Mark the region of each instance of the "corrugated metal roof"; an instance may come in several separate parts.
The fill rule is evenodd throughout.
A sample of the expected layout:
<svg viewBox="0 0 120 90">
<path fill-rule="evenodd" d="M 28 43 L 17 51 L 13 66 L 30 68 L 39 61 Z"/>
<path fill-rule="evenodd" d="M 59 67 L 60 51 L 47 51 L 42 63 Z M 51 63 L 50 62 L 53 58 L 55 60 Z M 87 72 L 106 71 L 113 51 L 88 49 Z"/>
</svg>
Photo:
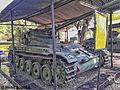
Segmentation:
<svg viewBox="0 0 120 90">
<path fill-rule="evenodd" d="M 10 14 L 9 12 L 12 8 L 14 16 L 14 20 L 20 19 L 24 19 L 28 20 L 41 24 L 47 24 L 51 23 L 51 19 L 50 15 L 51 17 L 50 6 L 50 0 L 14 0 L 11 4 L 0 13 L 0 20 L 1 22 L 5 21 L 9 21 L 10 19 Z M 70 19 L 84 14 L 93 10 L 93 9 L 88 6 L 89 5 L 84 5 L 79 2 L 82 1 L 83 1 L 88 3 L 93 6 L 99 7 L 106 3 L 113 1 L 114 0 L 55 0 L 55 22 L 59 22 L 64 21 L 68 19 Z M 116 3 L 118 4 L 112 5 L 106 9 L 110 10 L 118 10 L 116 9 L 120 8 L 120 3 Z M 34 13 L 35 13 L 37 12 L 39 13 L 34 15 Z"/>
<path fill-rule="evenodd" d="M 29 14 L 41 9 L 42 9 L 48 6 L 50 2 L 49 1 L 51 0 L 14 0 L 10 5 L 1 12 L 0 17 L 0 21 L 6 21 L 10 19 L 10 12 L 8 12 L 12 9 L 13 10 L 14 18 L 14 19 L 18 19 L 22 18 L 27 15 L 29 15 Z"/>
<path fill-rule="evenodd" d="M 72 2 L 67 4 L 63 6 L 56 9 L 55 10 L 55 22 L 59 22 L 64 21 L 68 19 L 69 19 L 79 16 L 92 10 L 91 8 L 81 5 L 80 4 L 78 1 L 74 1 Z M 47 12 L 43 14 L 38 15 L 27 19 L 30 20 L 35 21 L 39 21 L 38 24 L 39 22 L 43 24 L 47 24 L 51 23 L 51 19 L 50 15 L 51 17 L 51 12 L 49 12 L 51 11 Z"/>
<path fill-rule="evenodd" d="M 10 15 L 9 10 L 11 9 L 15 10 L 13 12 L 14 16 L 14 20 L 19 19 L 25 19 L 36 22 L 36 23 L 43 24 L 47 24 L 51 23 L 51 14 L 49 4 L 50 6 L 50 0 L 14 0 L 13 3 L 10 4 L 0 15 L 0 21 L 6 21 L 10 20 Z M 79 1 L 80 0 L 55 0 L 56 5 L 58 5 L 63 2 L 63 3 L 64 4 L 59 7 L 56 6 L 55 13 L 55 22 L 59 22 L 72 18 L 79 16 L 90 11 L 91 10 L 93 9 L 90 8 L 80 4 Z M 43 12 L 36 16 L 32 17 L 30 17 L 28 18 L 29 15 L 35 13 L 33 12 L 38 12 L 36 11 Z M 45 12 L 44 8 L 47 8 L 45 7 L 49 7 L 47 11 Z M 17 7 L 16 5 L 17 3 Z M 69 3 L 66 3 L 67 2 Z"/>
<path fill-rule="evenodd" d="M 117 1 L 117 0 L 81 0 L 90 4 L 99 7 L 107 3 L 112 2 L 112 1 Z M 110 6 L 110 7 L 107 7 L 107 10 L 113 10 L 113 11 L 116 11 L 116 10 L 120 9 L 120 3 L 116 3 L 116 4 Z M 119 1 L 119 0 L 118 1 Z"/>
</svg>

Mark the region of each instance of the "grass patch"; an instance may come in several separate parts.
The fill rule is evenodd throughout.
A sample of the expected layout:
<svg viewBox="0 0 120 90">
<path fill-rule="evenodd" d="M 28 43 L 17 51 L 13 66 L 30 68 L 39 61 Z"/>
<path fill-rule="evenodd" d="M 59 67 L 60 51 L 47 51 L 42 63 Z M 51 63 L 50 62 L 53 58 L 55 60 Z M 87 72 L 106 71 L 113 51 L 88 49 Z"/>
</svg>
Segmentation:
<svg viewBox="0 0 120 90">
<path fill-rule="evenodd" d="M 10 74 L 9 67 L 5 65 L 2 65 L 1 68 L 3 72 L 7 75 L 9 75 Z"/>
<path fill-rule="evenodd" d="M 9 48 L 10 44 L 5 45 L 4 43 L 4 45 L 0 45 L 0 49 Z"/>
</svg>

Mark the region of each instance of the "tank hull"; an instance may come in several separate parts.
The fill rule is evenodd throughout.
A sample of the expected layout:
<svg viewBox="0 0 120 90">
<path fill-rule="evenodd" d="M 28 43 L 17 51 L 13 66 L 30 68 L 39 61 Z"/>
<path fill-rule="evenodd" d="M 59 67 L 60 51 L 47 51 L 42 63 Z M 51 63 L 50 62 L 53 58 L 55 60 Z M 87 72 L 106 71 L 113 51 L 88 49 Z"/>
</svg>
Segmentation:
<svg viewBox="0 0 120 90">
<path fill-rule="evenodd" d="M 52 41 L 52 37 L 50 33 L 49 32 L 47 33 L 43 31 L 38 30 L 40 31 L 32 30 L 34 31 L 30 31 L 24 34 L 22 38 L 22 43 L 20 43 L 16 44 L 15 49 L 15 56 L 16 68 L 21 70 L 27 73 L 33 77 L 34 78 L 42 80 L 45 84 L 52 84 L 54 83 L 53 64 L 53 58 Z M 71 80 L 75 78 L 77 74 L 79 74 L 94 68 L 98 66 L 98 57 L 90 53 L 85 50 L 78 44 L 66 44 L 60 43 L 56 38 L 56 67 L 57 81 L 58 85 L 62 85 Z M 12 60 L 12 48 L 10 48 L 9 55 L 9 60 Z"/>
</svg>

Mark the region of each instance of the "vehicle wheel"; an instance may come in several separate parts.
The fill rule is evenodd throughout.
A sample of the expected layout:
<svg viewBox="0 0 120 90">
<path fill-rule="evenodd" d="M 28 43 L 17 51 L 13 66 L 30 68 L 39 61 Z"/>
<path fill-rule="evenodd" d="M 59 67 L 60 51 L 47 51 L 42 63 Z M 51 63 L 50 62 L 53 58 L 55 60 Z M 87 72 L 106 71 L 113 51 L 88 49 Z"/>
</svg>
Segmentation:
<svg viewBox="0 0 120 90">
<path fill-rule="evenodd" d="M 29 60 L 28 59 L 25 63 L 25 71 L 29 74 L 31 74 L 32 64 L 33 63 Z"/>
<path fill-rule="evenodd" d="M 102 67 L 105 65 L 105 59 L 103 55 L 101 58 L 101 59 L 100 63 Z"/>
<path fill-rule="evenodd" d="M 47 84 L 51 84 L 52 79 L 52 75 L 50 65 L 46 64 L 44 64 L 41 69 L 42 70 L 41 75 L 41 80 Z"/>
<path fill-rule="evenodd" d="M 37 79 L 40 78 L 41 74 L 40 76 L 41 70 L 41 66 L 38 62 L 34 62 L 32 65 L 32 76 Z"/>
<path fill-rule="evenodd" d="M 56 65 L 56 75 L 57 81 L 57 85 L 61 85 L 60 86 L 64 84 L 65 84 L 66 80 L 67 73 L 66 72 L 64 66 L 63 66 L 65 62 L 63 62 L 61 58 L 57 58 L 56 62 L 57 60 Z M 52 67 L 52 73 L 54 73 L 53 69 L 54 67 L 53 65 Z M 54 81 L 54 78 L 53 79 Z"/>
<path fill-rule="evenodd" d="M 57 83 L 58 85 L 62 85 L 65 84 L 66 77 L 66 73 L 65 72 L 61 66 L 57 66 L 57 72 L 56 70 L 57 78 Z"/>
<path fill-rule="evenodd" d="M 120 77 L 115 77 L 114 80 L 115 85 L 116 84 L 120 84 Z"/>
<path fill-rule="evenodd" d="M 25 69 L 25 60 L 26 59 L 22 58 L 20 60 L 20 69 L 23 70 Z"/>
<path fill-rule="evenodd" d="M 119 73 L 115 75 L 114 82 L 116 84 L 120 84 L 120 73 Z"/>
</svg>

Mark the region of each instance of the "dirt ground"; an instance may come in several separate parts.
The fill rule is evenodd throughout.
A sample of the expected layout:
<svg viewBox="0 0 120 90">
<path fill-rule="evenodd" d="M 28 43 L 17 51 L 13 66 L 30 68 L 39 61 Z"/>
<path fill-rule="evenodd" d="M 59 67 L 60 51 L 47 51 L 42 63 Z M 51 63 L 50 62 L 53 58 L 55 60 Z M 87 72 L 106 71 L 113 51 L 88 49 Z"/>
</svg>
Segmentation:
<svg viewBox="0 0 120 90">
<path fill-rule="evenodd" d="M 68 83 L 66 85 L 62 87 L 58 87 L 58 90 L 83 90 L 85 89 L 80 89 L 79 87 L 86 83 L 90 81 L 95 77 L 97 77 L 98 72 L 97 69 L 96 69 L 89 71 L 77 76 L 76 79 L 75 79 Z M 27 77 L 28 78 L 33 82 L 31 83 L 37 83 L 35 84 L 43 88 L 42 90 L 53 90 L 53 87 L 51 86 L 44 85 L 40 80 L 40 82 L 31 78 L 31 76 L 28 76 L 24 73 L 21 73 L 22 76 L 24 74 L 24 78 L 23 79 Z M 6 79 L 5 78 L 5 77 L 0 74 L 0 85 L 2 88 L 8 86 L 6 87 L 10 89 L 5 89 L 7 90 L 13 90 L 15 89 L 9 87 L 12 87 L 12 84 Z M 119 80 L 118 78 L 117 83 L 112 83 L 114 84 L 110 85 L 106 88 L 104 89 L 107 90 L 120 90 L 120 78 Z M 115 57 L 113 59 L 114 67 L 116 67 L 120 68 L 120 54 L 116 54 L 112 55 Z M 108 71 L 108 69 L 102 68 L 101 69 L 101 73 L 106 73 L 104 72 Z M 6 66 L 5 65 L 2 69 L 7 73 L 10 71 L 8 71 Z M 94 90 L 92 89 L 88 89 L 90 88 L 86 89 L 84 90 Z M 32 89 L 29 90 L 34 90 L 34 85 Z M 0 90 L 4 90 L 4 89 L 0 89 Z M 22 79 L 21 76 L 20 78 Z M 30 83 L 32 82 L 27 82 Z M 36 88 L 35 90 L 37 90 Z"/>
<path fill-rule="evenodd" d="M 120 78 L 118 78 L 118 83 L 113 83 L 113 84 L 108 86 L 105 90 L 120 90 Z M 119 54 L 115 53 L 112 55 L 114 56 L 113 61 L 114 66 L 119 67 L 120 69 L 120 52 Z"/>
</svg>

